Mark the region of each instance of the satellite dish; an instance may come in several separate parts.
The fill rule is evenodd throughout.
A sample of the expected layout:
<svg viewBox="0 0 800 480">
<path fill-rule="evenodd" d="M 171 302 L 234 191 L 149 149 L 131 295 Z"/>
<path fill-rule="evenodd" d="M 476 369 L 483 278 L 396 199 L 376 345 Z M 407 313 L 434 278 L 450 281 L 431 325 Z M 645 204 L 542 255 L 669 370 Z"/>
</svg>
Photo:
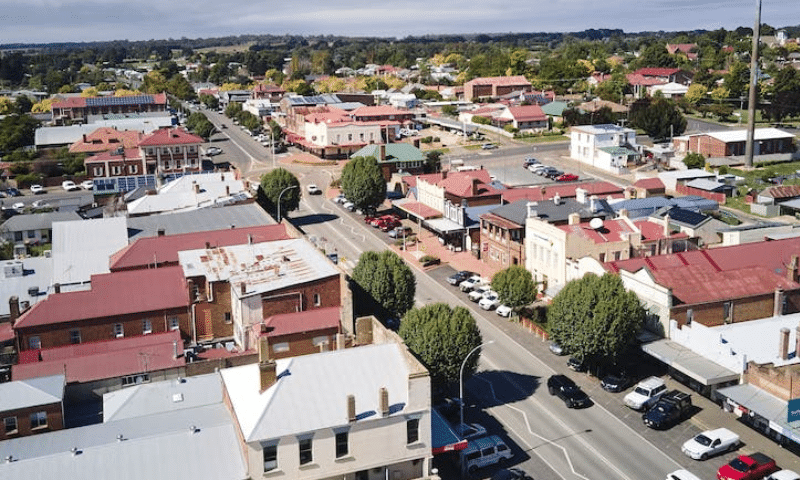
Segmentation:
<svg viewBox="0 0 800 480">
<path fill-rule="evenodd" d="M 593 218 L 590 222 L 589 224 L 592 229 L 597 230 L 603 227 L 603 220 L 600 218 Z"/>
</svg>

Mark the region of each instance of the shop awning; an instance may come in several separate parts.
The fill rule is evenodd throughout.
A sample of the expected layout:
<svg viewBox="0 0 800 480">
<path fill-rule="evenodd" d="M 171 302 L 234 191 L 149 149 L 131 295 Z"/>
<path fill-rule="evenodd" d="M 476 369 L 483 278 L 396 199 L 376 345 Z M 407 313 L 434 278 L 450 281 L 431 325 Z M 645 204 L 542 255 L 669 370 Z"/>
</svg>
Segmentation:
<svg viewBox="0 0 800 480">
<path fill-rule="evenodd" d="M 438 233 L 445 234 L 455 232 L 463 231 L 464 227 L 453 221 L 449 219 L 445 218 L 437 218 L 433 219 L 427 220 L 426 219 L 425 224 L 426 225 Z"/>
<path fill-rule="evenodd" d="M 708 359 L 688 348 L 674 341 L 662 339 L 641 346 L 642 350 L 660 361 L 706 386 L 738 380 L 741 375 L 719 364 Z"/>
<path fill-rule="evenodd" d="M 788 402 L 750 384 L 740 384 L 716 390 L 718 394 L 726 398 L 739 407 L 737 414 L 742 415 L 748 415 L 752 412 L 768 420 L 770 428 L 800 444 L 800 425 L 800 421 L 788 423 Z"/>
<path fill-rule="evenodd" d="M 453 451 L 462 450 L 467 447 L 467 440 L 460 438 L 458 434 L 454 431 L 450 425 L 435 409 L 431 409 L 432 447 L 432 451 L 433 455 Z"/>
<path fill-rule="evenodd" d="M 411 216 L 424 220 L 432 218 L 441 217 L 442 213 L 435 209 L 421 203 L 408 198 L 405 198 L 392 202 L 393 206 L 405 212 Z"/>
</svg>

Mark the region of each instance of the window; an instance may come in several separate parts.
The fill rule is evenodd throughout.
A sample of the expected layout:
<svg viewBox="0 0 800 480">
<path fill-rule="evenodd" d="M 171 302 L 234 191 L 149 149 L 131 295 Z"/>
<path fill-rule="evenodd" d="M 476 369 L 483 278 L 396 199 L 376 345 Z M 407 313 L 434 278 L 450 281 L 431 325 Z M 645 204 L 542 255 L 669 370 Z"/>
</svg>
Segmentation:
<svg viewBox="0 0 800 480">
<path fill-rule="evenodd" d="M 693 309 L 687 309 L 686 314 L 686 325 L 690 325 L 692 323 L 693 319 Z"/>
<path fill-rule="evenodd" d="M 138 172 L 138 165 L 129 165 L 128 168 L 130 174 L 137 174 Z"/>
<path fill-rule="evenodd" d="M 723 312 L 724 322 L 727 323 L 731 323 L 732 321 L 732 302 L 724 302 L 723 307 Z"/>
<path fill-rule="evenodd" d="M 17 242 L 22 242 L 23 240 L 23 232 L 21 231 L 18 231 L 14 232 L 14 241 Z"/>
<path fill-rule="evenodd" d="M 224 321 L 227 325 L 228 324 L 232 323 L 232 319 L 231 312 L 225 312 L 224 317 Z"/>
<path fill-rule="evenodd" d="M 264 472 L 268 472 L 277 468 L 277 445 L 268 445 L 263 447 L 263 456 Z"/>
<path fill-rule="evenodd" d="M 300 465 L 311 463 L 313 461 L 312 448 L 312 438 L 305 438 L 299 440 L 299 459 Z"/>
<path fill-rule="evenodd" d="M 168 321 L 170 330 L 178 330 L 179 328 L 179 322 L 178 317 L 170 317 Z"/>
<path fill-rule="evenodd" d="M 316 292 L 313 296 L 313 300 L 314 306 L 320 306 L 321 304 L 321 298 L 319 294 L 317 293 Z"/>
<path fill-rule="evenodd" d="M 349 454 L 348 432 L 344 431 L 345 432 L 336 433 L 335 439 L 336 451 L 336 458 L 340 458 L 345 456 Z"/>
<path fill-rule="evenodd" d="M 103 167 L 94 167 L 93 171 L 95 177 L 103 176 Z"/>
<path fill-rule="evenodd" d="M 33 337 L 29 337 L 29 348 L 32 350 L 36 350 L 41 349 L 41 344 L 40 337 L 38 336 L 31 336 Z"/>
<path fill-rule="evenodd" d="M 119 323 L 118 323 L 114 325 L 113 329 L 114 335 L 116 338 L 120 338 L 124 337 L 124 328 L 123 324 Z"/>
<path fill-rule="evenodd" d="M 289 351 L 289 344 L 286 342 L 282 342 L 284 343 L 279 343 L 273 344 L 272 349 L 274 353 L 287 352 Z"/>
<path fill-rule="evenodd" d="M 112 165 L 111 170 L 112 175 L 120 175 L 122 172 L 122 167 L 120 166 L 113 166 Z"/>
<path fill-rule="evenodd" d="M 122 377 L 122 386 L 136 385 L 149 382 L 150 378 L 148 373 L 129 375 Z"/>
<path fill-rule="evenodd" d="M 145 318 L 142 322 L 142 330 L 143 334 L 148 334 L 152 333 L 152 324 L 150 320 Z"/>
<path fill-rule="evenodd" d="M 17 420 L 17 416 L 9 417 L 4 418 L 4 430 L 6 434 L 16 433 L 18 429 Z M 337 444 L 337 450 L 338 448 L 338 442 Z"/>
<path fill-rule="evenodd" d="M 28 239 L 32 239 L 36 237 L 36 231 L 34 230 L 29 230 L 25 233 L 27 233 L 27 237 Z"/>
<path fill-rule="evenodd" d="M 47 414 L 43 410 L 39 412 L 35 412 L 30 415 L 30 419 L 31 429 L 41 428 L 47 426 Z"/>
<path fill-rule="evenodd" d="M 316 336 L 318 337 L 314 337 L 313 336 L 312 343 L 315 347 L 319 347 L 319 346 L 328 344 L 329 340 L 327 336 Z"/>
<path fill-rule="evenodd" d="M 69 331 L 70 337 L 70 343 L 73 344 L 80 344 L 81 342 L 81 337 L 80 330 L 78 329 L 74 329 Z"/>
<path fill-rule="evenodd" d="M 407 420 L 407 444 L 411 444 L 417 442 L 419 439 L 419 419 L 417 418 Z"/>
</svg>

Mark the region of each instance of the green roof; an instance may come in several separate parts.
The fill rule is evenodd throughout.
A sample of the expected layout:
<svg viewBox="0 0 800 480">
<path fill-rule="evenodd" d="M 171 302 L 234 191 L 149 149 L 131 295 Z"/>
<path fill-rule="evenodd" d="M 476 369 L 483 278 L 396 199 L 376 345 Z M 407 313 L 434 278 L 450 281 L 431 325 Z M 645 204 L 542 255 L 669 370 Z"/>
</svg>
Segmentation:
<svg viewBox="0 0 800 480">
<path fill-rule="evenodd" d="M 386 158 L 382 162 L 399 162 L 422 161 L 426 158 L 422 151 L 412 145 L 405 143 L 386 144 Z M 359 157 L 366 157 L 371 156 L 377 158 L 380 164 L 380 149 L 381 145 L 375 144 L 370 144 L 352 154 L 350 158 Z"/>
<path fill-rule="evenodd" d="M 547 104 L 541 106 L 542 111 L 547 115 L 554 116 L 561 116 L 564 110 L 568 108 L 568 104 L 565 102 L 554 101 Z"/>
</svg>

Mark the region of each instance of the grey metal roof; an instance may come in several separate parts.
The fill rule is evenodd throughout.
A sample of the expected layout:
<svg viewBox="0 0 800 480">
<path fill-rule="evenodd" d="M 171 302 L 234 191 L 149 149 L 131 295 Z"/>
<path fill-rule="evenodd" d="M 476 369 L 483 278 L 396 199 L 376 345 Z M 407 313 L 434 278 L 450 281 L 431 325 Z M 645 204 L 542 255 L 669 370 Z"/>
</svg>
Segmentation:
<svg viewBox="0 0 800 480">
<path fill-rule="evenodd" d="M 273 224 L 277 223 L 262 208 L 255 203 L 250 204 L 234 205 L 217 208 L 209 208 L 183 212 L 128 218 L 128 235 L 131 242 L 139 238 L 157 236 L 160 228 L 164 229 L 167 235 L 190 233 L 223 229 L 235 226 L 237 228 Z"/>
<path fill-rule="evenodd" d="M 0 226 L 3 231 L 13 232 L 33 230 L 43 230 L 52 228 L 52 223 L 59 221 L 70 221 L 83 219 L 75 212 L 60 212 L 54 211 L 52 212 L 18 215 L 16 215 L 10 218 Z"/>
<path fill-rule="evenodd" d="M 715 180 L 711 180 L 703 178 L 699 178 L 690 181 L 686 183 L 686 186 L 703 190 L 708 191 L 719 191 L 733 188 L 732 186 L 719 182 Z"/>
<path fill-rule="evenodd" d="M 99 120 L 92 123 L 77 125 L 50 127 L 41 127 L 35 130 L 35 145 L 39 146 L 56 145 L 68 145 L 81 139 L 84 134 L 89 134 L 101 127 L 109 127 L 121 130 L 130 130 L 141 131 L 146 134 L 163 127 L 172 126 L 172 117 L 167 114 L 161 114 L 156 116 L 148 115 L 137 116 L 132 118 L 124 118 L 104 120 Z"/>
<path fill-rule="evenodd" d="M 0 265 L 3 269 L 0 279 L 0 316 L 6 317 L 10 314 L 9 300 L 11 296 L 17 296 L 20 302 L 27 302 L 31 306 L 47 297 L 51 290 L 53 267 L 53 257 L 28 257 L 24 259 L 3 261 Z"/>
<path fill-rule="evenodd" d="M 103 397 L 103 422 L 141 417 L 158 413 L 167 412 L 202 406 L 218 404 L 222 401 L 222 389 L 221 378 L 216 374 L 207 374 L 137 385 L 107 393 Z"/>
<path fill-rule="evenodd" d="M 581 219 L 600 218 L 607 218 L 613 216 L 613 212 L 606 201 L 600 199 L 596 200 L 596 211 L 593 211 L 589 206 L 571 198 L 561 199 L 557 205 L 554 201 L 549 201 L 529 202 L 525 200 L 520 200 L 530 204 L 529 209 L 535 210 L 539 219 L 552 223 L 559 223 L 566 222 L 572 213 L 578 213 Z"/>
<path fill-rule="evenodd" d="M 53 282 L 64 285 L 88 283 L 92 274 L 109 273 L 109 256 L 128 245 L 126 218 L 122 217 L 107 218 L 75 221 L 57 222 L 53 223 L 52 249 L 53 261 Z"/>
<path fill-rule="evenodd" d="M 672 222 L 692 227 L 697 227 L 706 222 L 710 221 L 711 217 L 705 215 L 694 211 L 677 207 L 664 207 L 658 211 L 653 215 L 654 217 L 663 218 L 669 213 L 671 223 Z"/>
<path fill-rule="evenodd" d="M 713 385 L 739 379 L 740 374 L 729 369 L 674 341 L 664 339 L 641 345 L 642 350 L 673 368 L 689 376 L 704 385 Z"/>
<path fill-rule="evenodd" d="M 491 211 L 497 207 L 497 205 L 493 204 L 491 205 L 486 205 L 471 207 L 467 207 L 465 211 L 467 218 L 466 226 L 469 228 L 474 226 L 475 227 L 479 226 L 480 220 L 480 216 L 487 212 Z"/>
<path fill-rule="evenodd" d="M 63 398 L 65 382 L 65 374 L 64 374 L 0 383 L 0 412 L 7 412 L 13 410 L 52 404 L 61 402 Z"/>
<path fill-rule="evenodd" d="M 525 199 L 522 199 L 490 210 L 490 213 L 494 214 L 512 222 L 516 223 L 524 227 L 527 217 L 527 205 L 529 201 Z"/>
</svg>

